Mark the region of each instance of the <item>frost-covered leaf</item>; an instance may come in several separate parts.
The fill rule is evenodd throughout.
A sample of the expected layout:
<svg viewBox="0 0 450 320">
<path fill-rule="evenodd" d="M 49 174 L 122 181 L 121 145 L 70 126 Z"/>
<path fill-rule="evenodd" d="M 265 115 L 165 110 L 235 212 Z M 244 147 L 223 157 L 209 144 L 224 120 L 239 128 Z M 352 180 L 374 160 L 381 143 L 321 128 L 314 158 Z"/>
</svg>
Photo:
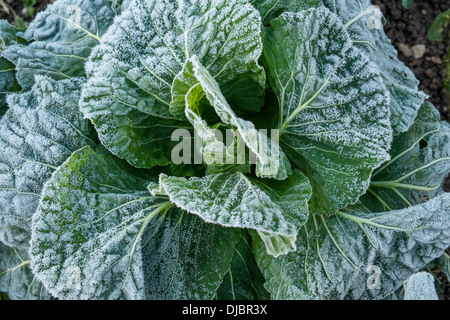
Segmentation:
<svg viewBox="0 0 450 320">
<path fill-rule="evenodd" d="M 397 136 L 394 140 L 390 153 L 392 159 L 374 172 L 368 194 L 361 198 L 362 202 L 373 211 L 385 211 L 403 208 L 424 202 L 444 192 L 443 184 L 450 171 L 450 124 L 440 121 L 440 115 L 437 109 L 426 101 L 419 111 L 418 116 L 408 131 Z"/>
<path fill-rule="evenodd" d="M 183 69 L 175 78 L 172 87 L 172 101 L 170 106 L 170 110 L 173 115 L 185 116 L 194 128 L 195 144 L 194 157 L 199 157 L 199 162 L 203 161 L 208 168 L 208 172 L 250 172 L 250 164 L 246 162 L 244 157 L 239 163 L 237 155 L 239 140 L 234 137 L 227 148 L 227 143 L 231 138 L 224 136 L 217 126 L 214 128 L 210 127 L 207 121 L 219 121 L 208 101 L 204 101 L 205 92 L 194 75 L 193 65 L 190 59 L 185 65 Z M 223 139 L 219 139 L 216 135 L 219 131 Z"/>
<path fill-rule="evenodd" d="M 271 26 L 263 31 L 264 50 L 263 59 L 272 86 L 278 97 L 281 117 L 278 126 L 280 130 L 281 145 L 292 161 L 308 173 L 314 190 L 311 209 L 317 213 L 333 212 L 354 202 L 368 189 L 371 172 L 379 165 L 389 159 L 388 150 L 390 146 L 392 133 L 389 120 L 389 98 L 376 66 L 372 63 L 355 47 L 340 20 L 326 8 L 319 8 L 295 13 L 284 13 L 278 18 L 271 21 Z"/>
<path fill-rule="evenodd" d="M 239 118 L 230 106 L 221 91 L 218 84 L 207 70 L 198 60 L 196 56 L 193 56 L 190 61 L 192 65 L 193 72 L 195 77 L 202 88 L 207 98 L 222 122 L 236 130 L 236 132 L 251 152 L 256 158 L 256 175 L 263 178 L 273 178 L 284 181 L 291 172 L 290 164 L 287 158 L 277 142 L 268 137 L 264 132 L 257 130 L 252 122 Z"/>
<path fill-rule="evenodd" d="M 268 24 L 274 18 L 278 17 L 281 13 L 286 12 L 296 12 L 304 10 L 318 6 L 322 0 L 249 0 L 261 14 L 262 20 L 264 24 Z"/>
<path fill-rule="evenodd" d="M 8 96 L 9 109 L 0 121 L 0 241 L 10 246 L 26 247 L 30 234 L 31 217 L 37 208 L 43 185 L 51 176 L 58 166 L 62 164 L 74 151 L 85 145 L 94 145 L 95 134 L 88 121 L 83 119 L 82 115 L 78 110 L 78 103 L 82 79 L 55 81 L 45 77 L 37 76 L 36 83 L 30 92 Z"/>
<path fill-rule="evenodd" d="M 5 95 L 11 92 L 16 92 L 20 90 L 18 83 L 15 76 L 15 66 L 9 61 L 4 58 L 0 58 L 0 117 L 6 112 L 6 108 Z M 6 21 L 4 20 L 0 20 L 0 53 L 4 51 L 8 47 L 20 43 L 26 43 L 26 41 L 17 35 L 17 30 Z"/>
<path fill-rule="evenodd" d="M 383 27 L 383 20 L 382 14 L 378 7 L 372 6 L 370 0 L 359 0 L 357 5 L 353 0 L 323 0 L 324 4 L 331 10 L 337 14 L 344 23 L 347 30 L 356 47 L 363 52 L 379 67 L 384 84 L 387 88 L 390 94 L 391 123 L 396 135 L 407 130 L 411 125 L 416 117 L 418 111 L 427 96 L 418 90 L 418 86 L 419 82 L 410 69 L 399 60 L 396 50 L 389 39 L 384 32 Z"/>
<path fill-rule="evenodd" d="M 239 143 L 245 144 L 256 158 L 256 174 L 261 177 L 272 178 L 282 180 L 286 178 L 291 171 L 289 162 L 278 144 L 256 129 L 252 122 L 239 118 L 230 106 L 221 91 L 218 84 L 203 65 L 199 62 L 198 57 L 194 55 L 187 62 L 185 66 L 175 79 L 172 89 L 172 97 L 171 110 L 172 114 L 180 114 L 184 112 L 189 121 L 193 124 L 196 134 L 202 143 L 200 152 L 207 165 L 216 162 L 235 165 L 230 169 L 246 172 L 249 168 L 245 165 L 247 158 L 245 154 L 245 149 L 240 149 Z M 217 141 L 214 132 L 201 117 L 199 103 L 204 95 L 223 123 L 235 131 L 236 138 L 228 148 L 224 141 Z M 212 150 L 217 150 L 214 158 Z"/>
<path fill-rule="evenodd" d="M 25 32 L 20 35 L 32 43 L 26 46 L 22 45 L 10 46 L 1 54 L 16 65 L 18 83 L 25 89 L 30 89 L 34 82 L 34 74 L 44 74 L 57 80 L 85 76 L 84 65 L 93 47 L 99 43 L 100 37 L 104 34 L 116 15 L 120 10 L 120 0 L 57 0 L 43 11 L 38 13 Z"/>
<path fill-rule="evenodd" d="M 51 298 L 50 294 L 45 289 L 40 282 L 32 273 L 29 265 L 31 261 L 27 251 L 9 247 L 0 243 L 0 292 L 6 293 L 11 300 L 47 300 Z"/>
<path fill-rule="evenodd" d="M 95 125 L 103 143 L 111 152 L 139 167 L 151 167 L 155 165 L 167 165 L 170 161 L 170 152 L 175 144 L 169 140 L 171 131 L 186 124 L 176 122 L 169 109 L 171 98 L 171 86 L 174 78 L 182 69 L 185 63 L 192 55 L 196 55 L 219 84 L 224 84 L 241 75 L 246 75 L 264 87 L 265 81 L 264 72 L 257 62 L 262 50 L 260 35 L 260 17 L 257 11 L 244 0 L 215 0 L 209 1 L 195 0 L 188 3 L 181 0 L 137 0 L 120 16 L 101 40 L 101 44 L 94 51 L 87 65 L 87 71 L 90 78 L 83 93 L 82 111 Z M 150 156 L 156 149 L 160 150 L 157 154 Z M 184 114 L 180 119 L 185 119 Z"/>
<path fill-rule="evenodd" d="M 438 267 L 446 276 L 448 281 L 450 281 L 450 257 L 445 251 L 442 256 L 432 262 L 428 265 L 429 268 L 433 268 Z"/>
<path fill-rule="evenodd" d="M 450 21 L 450 8 L 446 11 L 441 13 L 434 19 L 427 32 L 427 38 L 432 41 L 440 41 L 444 39 L 445 35 L 444 29 L 447 27 Z"/>
<path fill-rule="evenodd" d="M 404 284 L 405 293 L 404 300 L 439 300 L 438 296 L 436 292 L 435 283 L 434 277 L 430 273 L 426 272 L 418 272 L 410 277 Z"/>
<path fill-rule="evenodd" d="M 294 174 L 284 181 L 255 179 L 247 177 L 241 173 L 209 175 L 201 178 L 194 177 L 189 179 L 160 175 L 158 193 L 166 194 L 172 203 L 180 208 L 198 216 L 207 222 L 227 227 L 255 229 L 260 233 L 266 245 L 267 251 L 274 256 L 278 256 L 294 250 L 297 232 L 298 228 L 303 225 L 308 216 L 308 201 L 311 195 L 311 187 L 306 177 L 298 171 L 294 171 Z"/>
<path fill-rule="evenodd" d="M 224 278 L 223 282 L 217 292 L 217 299 L 222 300 L 268 300 L 270 297 L 269 293 L 264 289 L 264 278 L 256 263 L 251 243 L 252 241 L 251 237 L 246 231 L 242 231 L 241 239 L 236 246 L 230 269 Z"/>
<path fill-rule="evenodd" d="M 450 194 L 444 194 L 424 203 L 405 209 L 380 213 L 371 213 L 362 207 L 355 211 L 339 212 L 334 216 L 329 217 L 310 215 L 309 220 L 299 232 L 297 243 L 297 251 L 275 259 L 266 253 L 263 242 L 254 238 L 254 249 L 257 262 L 266 279 L 265 287 L 272 295 L 273 299 L 379 299 L 386 298 L 399 288 L 410 275 L 420 270 L 428 263 L 441 255 L 450 243 Z"/>
<path fill-rule="evenodd" d="M 229 267 L 239 235 L 236 231 L 205 224 L 198 218 L 174 208 L 167 198 L 149 195 L 147 188 L 149 182 L 129 173 L 131 169 L 101 148 L 95 152 L 89 147 L 84 147 L 74 153 L 58 170 L 46 185 L 40 205 L 34 216 L 31 245 L 32 270 L 55 297 L 69 299 L 205 299 L 212 298 Z"/>
</svg>

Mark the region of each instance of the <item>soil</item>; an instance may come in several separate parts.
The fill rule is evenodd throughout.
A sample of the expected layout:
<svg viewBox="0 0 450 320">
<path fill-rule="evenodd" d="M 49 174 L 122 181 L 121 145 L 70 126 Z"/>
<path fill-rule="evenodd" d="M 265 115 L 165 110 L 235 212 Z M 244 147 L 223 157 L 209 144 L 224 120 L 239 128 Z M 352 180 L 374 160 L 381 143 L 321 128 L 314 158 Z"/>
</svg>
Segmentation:
<svg viewBox="0 0 450 320">
<path fill-rule="evenodd" d="M 387 20 L 384 28 L 386 33 L 399 52 L 399 59 L 409 67 L 420 81 L 419 88 L 430 96 L 429 101 L 433 103 L 440 112 L 442 120 L 450 122 L 450 93 L 444 89 L 443 85 L 446 75 L 445 59 L 449 48 L 450 28 L 445 29 L 447 36 L 443 41 L 429 41 L 426 36 L 428 28 L 436 16 L 450 8 L 449 0 L 416 0 L 413 6 L 409 9 L 402 8 L 401 0 L 371 0 L 375 5 L 379 6 Z M 26 16 L 22 0 L 0 0 L 0 19 L 6 19 L 12 23 L 18 15 L 26 22 L 30 22 L 35 16 Z M 450 300 L 450 284 L 445 275 L 435 268 L 433 272 L 440 283 L 441 290 L 439 294 L 440 300 Z M 421 58 L 415 58 L 410 52 L 415 45 L 425 45 L 425 52 Z M 48 4 L 53 3 L 55 0 L 37 0 L 35 6 L 36 13 L 46 8 Z M 448 193 L 450 189 L 450 179 L 447 179 L 444 187 Z M 450 247 L 446 252 L 450 254 Z"/>
</svg>

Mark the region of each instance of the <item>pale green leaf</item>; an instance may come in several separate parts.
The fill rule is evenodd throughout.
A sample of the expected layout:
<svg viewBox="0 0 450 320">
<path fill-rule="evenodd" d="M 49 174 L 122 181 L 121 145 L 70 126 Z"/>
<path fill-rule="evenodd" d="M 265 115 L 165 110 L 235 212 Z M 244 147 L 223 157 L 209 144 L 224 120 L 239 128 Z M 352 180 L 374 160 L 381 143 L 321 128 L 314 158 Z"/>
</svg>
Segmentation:
<svg viewBox="0 0 450 320">
<path fill-rule="evenodd" d="M 172 87 L 172 101 L 170 106 L 170 110 L 173 115 L 185 116 L 194 128 L 195 142 L 194 146 L 195 150 L 194 157 L 199 157 L 199 160 L 195 159 L 190 159 L 192 163 L 196 161 L 205 163 L 209 172 L 250 172 L 250 164 L 246 162 L 244 157 L 240 164 L 237 155 L 239 141 L 233 136 L 229 148 L 226 144 L 230 138 L 223 135 L 218 126 L 212 128 L 205 119 L 218 121 L 210 114 L 215 114 L 209 103 L 203 100 L 205 93 L 194 75 L 192 63 L 190 59 L 185 65 L 183 69 L 175 78 Z M 219 133 L 222 135 L 221 140 L 215 135 Z"/>
<path fill-rule="evenodd" d="M 380 213 L 371 213 L 362 207 L 355 211 L 339 212 L 334 216 L 328 217 L 312 215 L 300 231 L 297 242 L 297 251 L 275 259 L 266 253 L 264 244 L 258 238 L 254 239 L 254 249 L 257 262 L 266 279 L 265 287 L 271 294 L 273 299 L 383 299 L 388 297 L 403 284 L 410 275 L 422 269 L 428 263 L 441 255 L 450 243 L 450 194 L 444 194 L 424 203 L 405 209 Z"/>
<path fill-rule="evenodd" d="M 36 76 L 36 82 L 31 91 L 20 94 L 13 94 L 8 97 L 9 109 L 0 121 L 0 241 L 10 246 L 27 247 L 27 242 L 30 236 L 31 218 L 37 207 L 44 183 L 49 180 L 53 172 L 76 150 L 85 145 L 95 146 L 95 134 L 88 121 L 84 119 L 78 108 L 82 79 L 55 81 L 46 77 Z"/>
<path fill-rule="evenodd" d="M 407 9 L 411 8 L 414 3 L 414 0 L 402 0 L 402 3 L 403 7 L 407 8 Z"/>
<path fill-rule="evenodd" d="M 291 161 L 307 172 L 313 186 L 312 210 L 317 213 L 333 213 L 338 209 L 353 203 L 368 189 L 371 171 L 390 158 L 388 152 L 392 137 L 392 132 L 389 119 L 389 98 L 376 65 L 370 62 L 367 57 L 354 47 L 352 41 L 338 17 L 325 8 L 320 8 L 296 13 L 284 13 L 279 18 L 272 20 L 270 27 L 265 29 L 263 38 L 264 46 L 263 62 L 274 90 L 278 97 L 280 118 L 278 126 L 281 138 L 281 145 Z"/>
<path fill-rule="evenodd" d="M 434 276 L 427 272 L 418 272 L 410 277 L 404 284 L 405 295 L 404 296 L 404 300 L 439 300 L 437 293 L 436 292 Z"/>
<path fill-rule="evenodd" d="M 101 149 L 94 151 L 88 146 L 75 152 L 56 172 L 46 185 L 40 205 L 33 219 L 31 246 L 32 267 L 34 272 L 53 295 L 59 298 L 74 299 L 212 299 L 229 267 L 239 235 L 236 231 L 205 224 L 202 220 L 177 209 L 163 197 L 151 196 L 146 188 L 149 182 L 131 174 L 132 168 L 120 162 L 105 150 Z"/>
<path fill-rule="evenodd" d="M 201 178 L 193 178 L 187 179 L 160 175 L 159 188 L 154 193 L 165 194 L 169 197 L 170 201 L 180 208 L 198 216 L 207 222 L 235 228 L 246 228 L 257 230 L 265 241 L 267 251 L 274 256 L 278 256 L 294 250 L 297 232 L 298 228 L 302 226 L 308 217 L 308 201 L 311 195 L 311 188 L 307 179 L 302 173 L 296 171 L 285 181 L 255 179 L 247 177 L 241 173 L 209 175 Z"/>
<path fill-rule="evenodd" d="M 27 251 L 9 247 L 0 243 L 0 292 L 6 293 L 11 300 L 47 300 L 51 298 L 50 294 L 45 289 L 37 278 L 32 274 L 30 267 L 30 259 Z"/>
<path fill-rule="evenodd" d="M 254 79 L 260 86 L 264 86 L 265 78 L 264 72 L 257 62 L 262 50 L 260 35 L 260 17 L 257 11 L 244 0 L 215 0 L 206 2 L 198 0 L 187 3 L 181 0 L 136 0 L 116 21 L 101 40 L 101 44 L 93 52 L 87 66 L 87 71 L 90 78 L 85 87 L 81 109 L 86 116 L 93 121 L 104 145 L 113 153 L 139 167 L 151 167 L 155 165 L 167 165 L 170 161 L 170 152 L 175 145 L 170 140 L 170 132 L 187 124 L 183 122 L 176 122 L 169 109 L 171 98 L 171 86 L 174 78 L 182 69 L 185 63 L 192 55 L 196 55 L 202 63 L 221 85 L 241 75 L 246 75 Z"/>
<path fill-rule="evenodd" d="M 203 90 L 208 100 L 223 123 L 234 128 L 239 136 L 251 152 L 256 158 L 256 175 L 263 178 L 272 178 L 284 181 L 291 172 L 290 164 L 287 158 L 276 141 L 272 140 L 273 136 L 268 137 L 268 132 L 258 131 L 252 122 L 239 118 L 230 106 L 221 91 L 218 84 L 205 67 L 199 62 L 197 57 L 193 56 L 191 59 L 193 73 L 196 79 Z"/>
<path fill-rule="evenodd" d="M 379 67 L 383 81 L 389 92 L 390 96 L 391 122 L 395 135 L 408 130 L 416 117 L 418 111 L 427 96 L 417 88 L 419 83 L 411 70 L 398 59 L 398 55 L 396 50 L 389 39 L 384 32 L 383 27 L 383 16 L 379 8 L 372 5 L 370 0 L 358 0 L 357 4 L 352 0 L 323 0 L 324 4 L 331 10 L 338 15 L 343 22 L 355 46 L 364 53 Z"/>
<path fill-rule="evenodd" d="M 368 207 L 375 211 L 385 211 L 403 208 L 424 202 L 444 192 L 443 184 L 450 171 L 450 124 L 440 121 L 440 115 L 438 110 L 427 101 L 421 108 L 416 119 L 408 131 L 397 136 L 394 140 L 390 153 L 392 159 L 374 172 L 368 194 L 360 199 Z"/>
<path fill-rule="evenodd" d="M 39 74 L 46 75 L 57 80 L 85 76 L 84 65 L 93 47 L 99 43 L 100 37 L 104 34 L 116 15 L 120 10 L 120 1 L 108 0 L 58 0 L 48 6 L 46 10 L 39 12 L 22 36 L 31 43 L 27 45 L 10 46 L 1 54 L 15 64 L 19 83 L 23 89 L 30 89 L 34 82 L 34 75 Z"/>
</svg>

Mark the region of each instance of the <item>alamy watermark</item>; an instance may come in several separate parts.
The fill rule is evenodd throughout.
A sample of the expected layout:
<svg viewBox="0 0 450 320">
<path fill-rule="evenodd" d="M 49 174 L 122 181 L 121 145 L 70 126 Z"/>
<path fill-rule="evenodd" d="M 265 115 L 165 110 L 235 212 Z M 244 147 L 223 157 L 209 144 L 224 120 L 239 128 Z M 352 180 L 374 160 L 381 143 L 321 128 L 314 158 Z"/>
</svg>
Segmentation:
<svg viewBox="0 0 450 320">
<path fill-rule="evenodd" d="M 200 164 L 205 163 L 208 165 L 243 165 L 247 163 L 256 164 L 263 166 L 266 173 L 271 173 L 275 174 L 278 170 L 280 163 L 280 152 L 279 143 L 280 133 L 278 129 L 273 129 L 269 130 L 265 129 L 258 130 L 254 129 L 242 130 L 238 131 L 233 129 L 200 131 L 195 130 L 193 134 L 189 131 L 185 129 L 178 129 L 173 131 L 171 141 L 179 143 L 172 149 L 171 156 L 171 160 L 175 165 L 186 164 Z"/>
</svg>

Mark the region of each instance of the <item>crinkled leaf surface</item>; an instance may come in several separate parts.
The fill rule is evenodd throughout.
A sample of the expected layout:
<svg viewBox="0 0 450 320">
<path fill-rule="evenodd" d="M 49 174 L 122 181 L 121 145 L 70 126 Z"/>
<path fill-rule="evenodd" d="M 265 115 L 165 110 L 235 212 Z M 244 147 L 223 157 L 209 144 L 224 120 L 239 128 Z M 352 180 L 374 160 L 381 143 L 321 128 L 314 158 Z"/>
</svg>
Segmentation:
<svg viewBox="0 0 450 320">
<path fill-rule="evenodd" d="M 307 172 L 313 186 L 312 210 L 317 213 L 333 212 L 354 202 L 368 189 L 371 172 L 379 165 L 389 159 L 388 150 L 390 146 L 392 133 L 389 120 L 389 98 L 376 66 L 372 63 L 355 47 L 340 20 L 326 8 L 320 8 L 294 13 L 284 13 L 279 18 L 272 20 L 270 28 L 264 29 L 264 63 L 272 86 L 278 97 L 281 117 L 279 124 L 281 139 L 281 145 L 292 161 Z"/>
<path fill-rule="evenodd" d="M 206 2 L 198 0 L 187 3 L 181 0 L 174 1 L 164 0 L 137 0 L 120 16 L 101 40 L 101 44 L 94 50 L 86 69 L 90 77 L 85 87 L 82 109 L 85 115 L 93 121 L 104 145 L 113 153 L 139 167 L 151 167 L 155 165 L 167 165 L 170 161 L 170 152 L 175 144 L 169 140 L 173 130 L 187 124 L 178 122 L 169 110 L 171 99 L 171 86 L 174 78 L 182 69 L 186 61 L 193 55 L 197 55 L 200 61 L 221 85 L 240 75 L 247 75 L 264 87 L 265 74 L 257 62 L 262 50 L 260 35 L 260 17 L 257 11 L 244 0 L 215 0 Z"/>
<path fill-rule="evenodd" d="M 4 58 L 0 58 L 0 117 L 6 112 L 6 108 L 5 95 L 11 92 L 16 92 L 20 90 L 20 86 L 19 86 L 15 76 L 15 66 L 9 61 Z M 0 53 L 4 51 L 7 47 L 19 43 L 25 43 L 25 41 L 17 35 L 17 30 L 5 20 L 0 20 Z"/>
<path fill-rule="evenodd" d="M 207 225 L 194 216 L 176 209 L 170 209 L 173 205 L 164 198 L 151 196 L 146 188 L 149 182 L 129 173 L 129 169 L 105 150 L 94 151 L 89 147 L 84 147 L 74 153 L 58 170 L 46 185 L 40 205 L 34 217 L 31 245 L 32 267 L 35 273 L 53 295 L 59 298 L 76 299 L 201 299 L 212 298 L 229 267 L 239 235 L 232 229 L 220 229 L 212 225 Z"/>
<path fill-rule="evenodd" d="M 230 268 L 217 292 L 217 299 L 222 300 L 266 300 L 270 299 L 270 295 L 264 288 L 264 278 L 256 263 L 252 247 L 252 239 L 248 232 L 242 230 L 241 238 L 235 249 L 235 253 L 232 260 Z"/>
<path fill-rule="evenodd" d="M 241 173 L 209 175 L 201 178 L 194 177 L 189 179 L 160 175 L 158 192 L 165 194 L 169 197 L 170 201 L 180 208 L 198 216 L 207 222 L 227 227 L 254 229 L 261 233 L 269 253 L 274 256 L 279 256 L 295 249 L 296 236 L 298 228 L 304 224 L 308 215 L 308 201 L 311 195 L 311 188 L 308 180 L 302 173 L 296 171 L 286 181 L 266 180 L 250 178 Z"/>
<path fill-rule="evenodd" d="M 50 294 L 45 289 L 40 282 L 32 273 L 29 265 L 31 261 L 27 251 L 9 247 L 1 243 L 0 244 L 0 292 L 6 293 L 11 300 L 47 300 L 51 298 Z"/>
<path fill-rule="evenodd" d="M 208 168 L 208 171 L 219 172 L 225 171 L 230 172 L 238 171 L 241 172 L 250 172 L 250 164 L 246 162 L 244 157 L 239 163 L 237 155 L 239 141 L 234 137 L 228 148 L 226 144 L 231 138 L 224 136 L 217 126 L 213 129 L 206 120 L 217 121 L 218 117 L 210 116 L 215 112 L 209 104 L 203 100 L 205 93 L 194 74 L 192 61 L 190 59 L 174 80 L 172 87 L 172 100 L 170 110 L 173 114 L 184 114 L 194 129 L 195 141 L 194 148 L 195 146 L 194 156 L 199 157 L 198 162 L 203 161 Z M 222 139 L 218 139 L 216 135 L 219 131 L 222 135 Z M 191 160 L 198 161 L 194 159 Z"/>
<path fill-rule="evenodd" d="M 450 127 L 448 123 L 440 121 L 440 115 L 436 108 L 427 101 L 421 108 L 416 119 L 408 131 L 397 136 L 394 140 L 390 153 L 392 159 L 374 172 L 368 194 L 364 195 L 361 200 L 365 205 L 375 211 L 385 211 L 403 208 L 424 202 L 444 192 L 443 184 L 450 171 Z"/>
<path fill-rule="evenodd" d="M 10 95 L 8 99 L 9 109 L 0 121 L 0 241 L 10 246 L 26 247 L 30 234 L 31 218 L 37 207 L 44 183 L 49 180 L 53 172 L 76 150 L 85 145 L 94 146 L 95 133 L 87 120 L 83 119 L 82 115 L 78 110 L 78 103 L 82 79 L 55 81 L 45 77 L 37 76 L 36 83 L 30 92 Z"/>
<path fill-rule="evenodd" d="M 397 52 L 390 40 L 385 34 L 383 29 L 382 14 L 379 8 L 372 6 L 370 0 L 358 0 L 356 4 L 354 0 L 323 0 L 324 4 L 331 10 L 337 14 L 343 22 L 353 42 L 357 48 L 363 52 L 379 67 L 383 81 L 390 94 L 391 123 L 395 134 L 406 131 L 411 125 L 416 117 L 418 111 L 427 95 L 419 91 L 418 86 L 419 82 L 410 69 L 399 60 Z"/>
<path fill-rule="evenodd" d="M 405 209 L 379 213 L 372 213 L 360 206 L 358 209 L 341 212 L 331 217 L 311 215 L 308 221 L 299 232 L 297 243 L 297 251 L 275 259 L 266 253 L 263 242 L 256 238 L 253 245 L 257 262 L 266 279 L 265 287 L 271 294 L 273 299 L 383 299 L 398 289 L 410 275 L 422 269 L 427 263 L 440 256 L 450 243 L 450 194 L 444 194 L 418 205 Z"/>
<path fill-rule="evenodd" d="M 322 0 L 265 0 L 249 0 L 261 14 L 262 20 L 264 24 L 268 24 L 274 18 L 278 17 L 281 13 L 289 11 L 292 12 L 296 12 L 304 10 L 318 6 Z"/>
<path fill-rule="evenodd" d="M 436 292 L 434 276 L 427 272 L 418 272 L 410 277 L 404 284 L 405 295 L 404 296 L 404 300 L 439 300 L 437 293 Z"/>
<path fill-rule="evenodd" d="M 34 75 L 43 74 L 58 80 L 85 76 L 84 65 L 93 47 L 99 43 L 100 38 L 112 22 L 117 13 L 120 12 L 120 1 L 108 0 L 57 0 L 45 10 L 40 12 L 22 35 L 27 40 L 33 42 L 28 45 L 17 45 L 8 47 L 1 55 L 15 64 L 19 83 L 24 89 L 30 89 L 34 82 Z"/>
</svg>

